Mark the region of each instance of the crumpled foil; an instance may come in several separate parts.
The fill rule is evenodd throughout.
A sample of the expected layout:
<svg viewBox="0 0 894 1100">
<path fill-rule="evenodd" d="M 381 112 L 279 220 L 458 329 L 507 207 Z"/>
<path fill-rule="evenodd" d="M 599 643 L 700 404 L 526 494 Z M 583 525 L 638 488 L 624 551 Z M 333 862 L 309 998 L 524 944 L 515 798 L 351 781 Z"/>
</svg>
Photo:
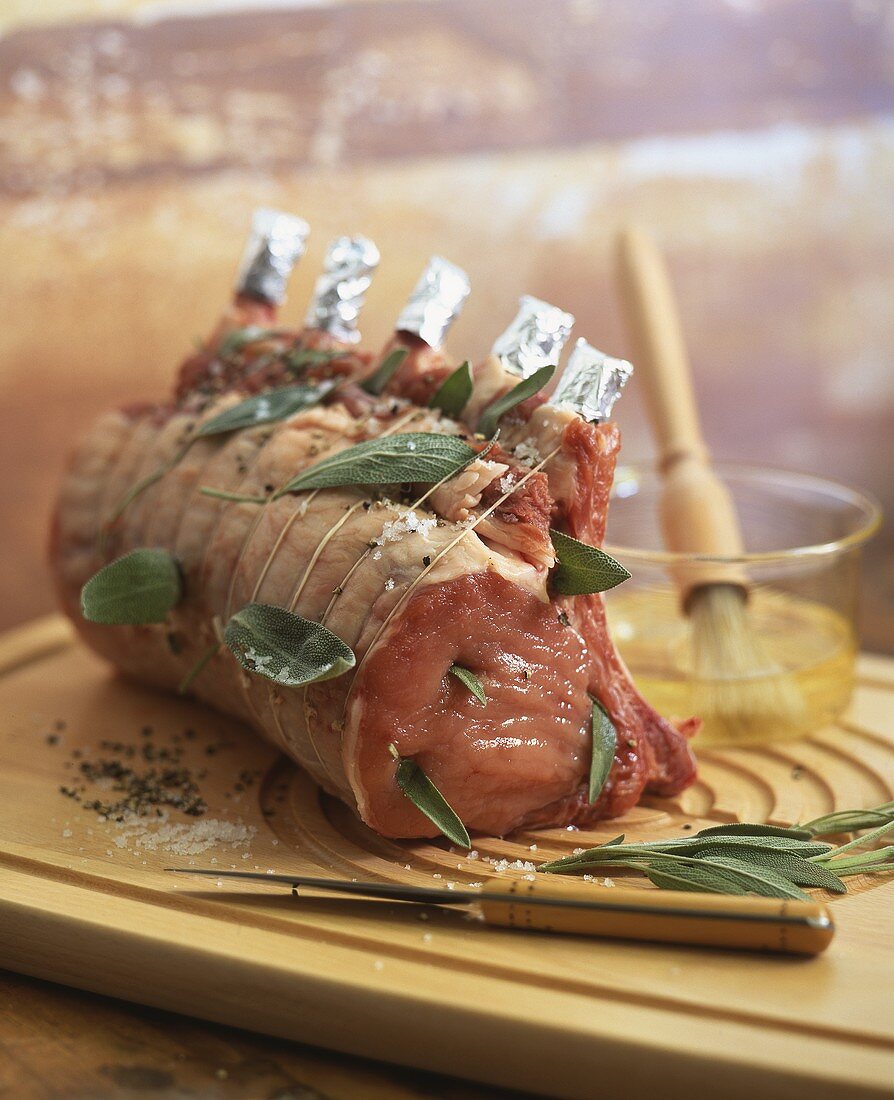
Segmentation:
<svg viewBox="0 0 894 1100">
<path fill-rule="evenodd" d="M 492 353 L 501 359 L 506 369 L 522 378 L 526 378 L 548 364 L 556 364 L 574 323 L 574 316 L 548 303 L 526 294 L 520 298 L 519 312 L 507 329 L 494 343 Z"/>
<path fill-rule="evenodd" d="M 441 347 L 448 330 L 457 317 L 470 290 L 470 282 L 465 271 L 439 256 L 432 256 L 395 325 L 396 331 L 414 334 L 431 347 Z"/>
<path fill-rule="evenodd" d="M 633 372 L 633 365 L 627 361 L 611 357 L 600 351 L 583 339 L 578 339 L 548 404 L 556 407 L 569 408 L 588 421 L 601 421 L 609 418 L 624 386 Z"/>
<path fill-rule="evenodd" d="M 356 343 L 361 338 L 357 328 L 357 320 L 373 274 L 381 257 L 375 243 L 362 236 L 342 236 L 331 242 L 325 256 L 323 273 L 317 280 L 305 322 L 307 327 L 327 332 L 343 343 Z"/>
<path fill-rule="evenodd" d="M 248 240 L 240 263 L 236 286 L 237 293 L 279 306 L 284 300 L 287 281 L 294 267 L 304 253 L 310 226 L 302 219 L 270 208 L 262 208 L 255 211 Z"/>
</svg>

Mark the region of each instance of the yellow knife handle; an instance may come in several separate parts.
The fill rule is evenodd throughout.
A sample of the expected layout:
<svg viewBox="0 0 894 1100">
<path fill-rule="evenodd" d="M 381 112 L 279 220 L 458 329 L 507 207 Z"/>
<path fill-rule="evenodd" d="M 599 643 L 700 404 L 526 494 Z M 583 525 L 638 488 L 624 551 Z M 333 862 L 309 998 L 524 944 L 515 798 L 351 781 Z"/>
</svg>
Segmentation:
<svg viewBox="0 0 894 1100">
<path fill-rule="evenodd" d="M 828 946 L 834 936 L 834 924 L 827 908 L 821 903 L 750 896 L 736 896 L 643 889 L 607 888 L 540 874 L 534 880 L 506 879 L 483 886 L 479 905 L 486 923 L 521 929 L 626 939 L 808 955 L 818 954 Z"/>
</svg>

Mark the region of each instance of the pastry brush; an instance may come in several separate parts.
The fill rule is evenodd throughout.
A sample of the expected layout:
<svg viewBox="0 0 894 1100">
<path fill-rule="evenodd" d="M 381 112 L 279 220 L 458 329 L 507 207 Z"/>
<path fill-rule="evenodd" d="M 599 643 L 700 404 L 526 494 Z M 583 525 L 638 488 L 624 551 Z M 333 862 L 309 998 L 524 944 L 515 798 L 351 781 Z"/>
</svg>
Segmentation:
<svg viewBox="0 0 894 1100">
<path fill-rule="evenodd" d="M 680 319 L 665 262 L 651 238 L 639 228 L 628 228 L 619 235 L 617 259 L 621 299 L 635 352 L 635 360 L 659 454 L 659 466 L 663 479 L 660 516 L 664 542 L 670 551 L 693 556 L 673 569 L 684 610 L 690 618 L 696 708 L 722 739 L 732 742 L 762 740 L 769 729 L 798 724 L 805 701 L 792 683 L 784 678 L 782 668 L 770 658 L 753 626 L 748 606 L 749 580 L 739 560 L 745 550 L 732 496 L 714 471 L 700 425 Z"/>
</svg>

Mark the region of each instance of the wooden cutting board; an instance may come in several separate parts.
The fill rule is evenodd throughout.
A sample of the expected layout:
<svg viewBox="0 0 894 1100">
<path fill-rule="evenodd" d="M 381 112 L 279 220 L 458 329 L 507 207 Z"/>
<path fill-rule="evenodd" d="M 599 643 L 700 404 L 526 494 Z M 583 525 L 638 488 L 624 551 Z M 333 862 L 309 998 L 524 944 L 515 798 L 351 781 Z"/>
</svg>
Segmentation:
<svg viewBox="0 0 894 1100">
<path fill-rule="evenodd" d="M 0 966 L 81 988 L 357 1054 L 565 1097 L 835 1098 L 894 1095 L 894 886 L 889 878 L 850 881 L 851 893 L 832 902 L 839 934 L 826 956 L 806 960 L 495 930 L 470 922 L 458 913 L 375 902 L 292 898 L 283 887 L 225 884 L 164 874 L 168 865 L 287 870 L 430 885 L 479 882 L 500 872 L 491 860 L 540 862 L 625 830 L 630 839 L 678 835 L 683 826 L 743 819 L 788 823 L 839 808 L 867 806 L 894 798 L 894 661 L 862 657 L 859 690 L 847 718 L 808 739 L 760 749 L 702 753 L 700 781 L 679 799 L 645 805 L 608 830 L 523 833 L 505 841 L 476 838 L 477 860 L 438 844 L 381 840 L 320 792 L 300 771 L 238 725 L 194 704 L 125 683 L 75 642 L 65 622 L 51 617 L 0 637 Z M 89 784 L 77 802 L 59 790 L 77 785 L 82 763 L 92 771 L 110 760 L 141 774 L 151 767 L 189 768 L 209 809 L 199 818 L 176 812 L 148 828 L 101 820 L 82 800 L 116 798 L 106 785 Z"/>
</svg>

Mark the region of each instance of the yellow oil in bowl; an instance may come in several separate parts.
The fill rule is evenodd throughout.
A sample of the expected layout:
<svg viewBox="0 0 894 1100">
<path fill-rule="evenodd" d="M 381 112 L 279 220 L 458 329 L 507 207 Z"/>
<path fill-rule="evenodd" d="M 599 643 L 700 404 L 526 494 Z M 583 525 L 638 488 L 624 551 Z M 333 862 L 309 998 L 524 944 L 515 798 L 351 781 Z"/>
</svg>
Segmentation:
<svg viewBox="0 0 894 1100">
<path fill-rule="evenodd" d="M 681 718 L 697 715 L 705 720 L 696 745 L 758 743 L 800 736 L 817 730 L 835 719 L 846 707 L 853 689 L 857 644 L 850 619 L 822 604 L 771 590 L 752 591 L 748 608 L 749 626 L 759 639 L 763 658 L 762 666 L 737 682 L 736 689 L 755 690 L 758 698 L 782 690 L 796 703 L 779 714 L 771 710 L 743 730 L 718 715 L 714 701 L 720 691 L 729 695 L 729 685 L 700 677 L 694 666 L 691 623 L 682 613 L 674 589 L 639 589 L 622 587 L 609 594 L 606 602 L 612 637 L 645 698 L 663 715 Z M 773 692 L 767 693 L 767 680 L 773 678 Z"/>
<path fill-rule="evenodd" d="M 612 637 L 644 696 L 661 714 L 679 718 L 698 716 L 705 721 L 696 746 L 763 743 L 809 734 L 834 721 L 847 706 L 854 686 L 862 547 L 880 526 L 880 506 L 866 494 L 827 479 L 800 473 L 739 465 L 714 467 L 730 492 L 745 540 L 745 551 L 734 559 L 667 553 L 659 520 L 664 488 L 660 474 L 649 466 L 626 466 L 618 468 L 611 498 L 605 549 L 625 565 L 632 577 L 605 595 Z M 735 571 L 749 591 L 744 623 L 729 613 L 729 601 L 713 604 L 724 613 L 705 616 L 706 603 L 701 603 L 699 645 L 694 645 L 693 626 L 680 607 L 680 582 L 689 567 L 707 563 Z"/>
</svg>

